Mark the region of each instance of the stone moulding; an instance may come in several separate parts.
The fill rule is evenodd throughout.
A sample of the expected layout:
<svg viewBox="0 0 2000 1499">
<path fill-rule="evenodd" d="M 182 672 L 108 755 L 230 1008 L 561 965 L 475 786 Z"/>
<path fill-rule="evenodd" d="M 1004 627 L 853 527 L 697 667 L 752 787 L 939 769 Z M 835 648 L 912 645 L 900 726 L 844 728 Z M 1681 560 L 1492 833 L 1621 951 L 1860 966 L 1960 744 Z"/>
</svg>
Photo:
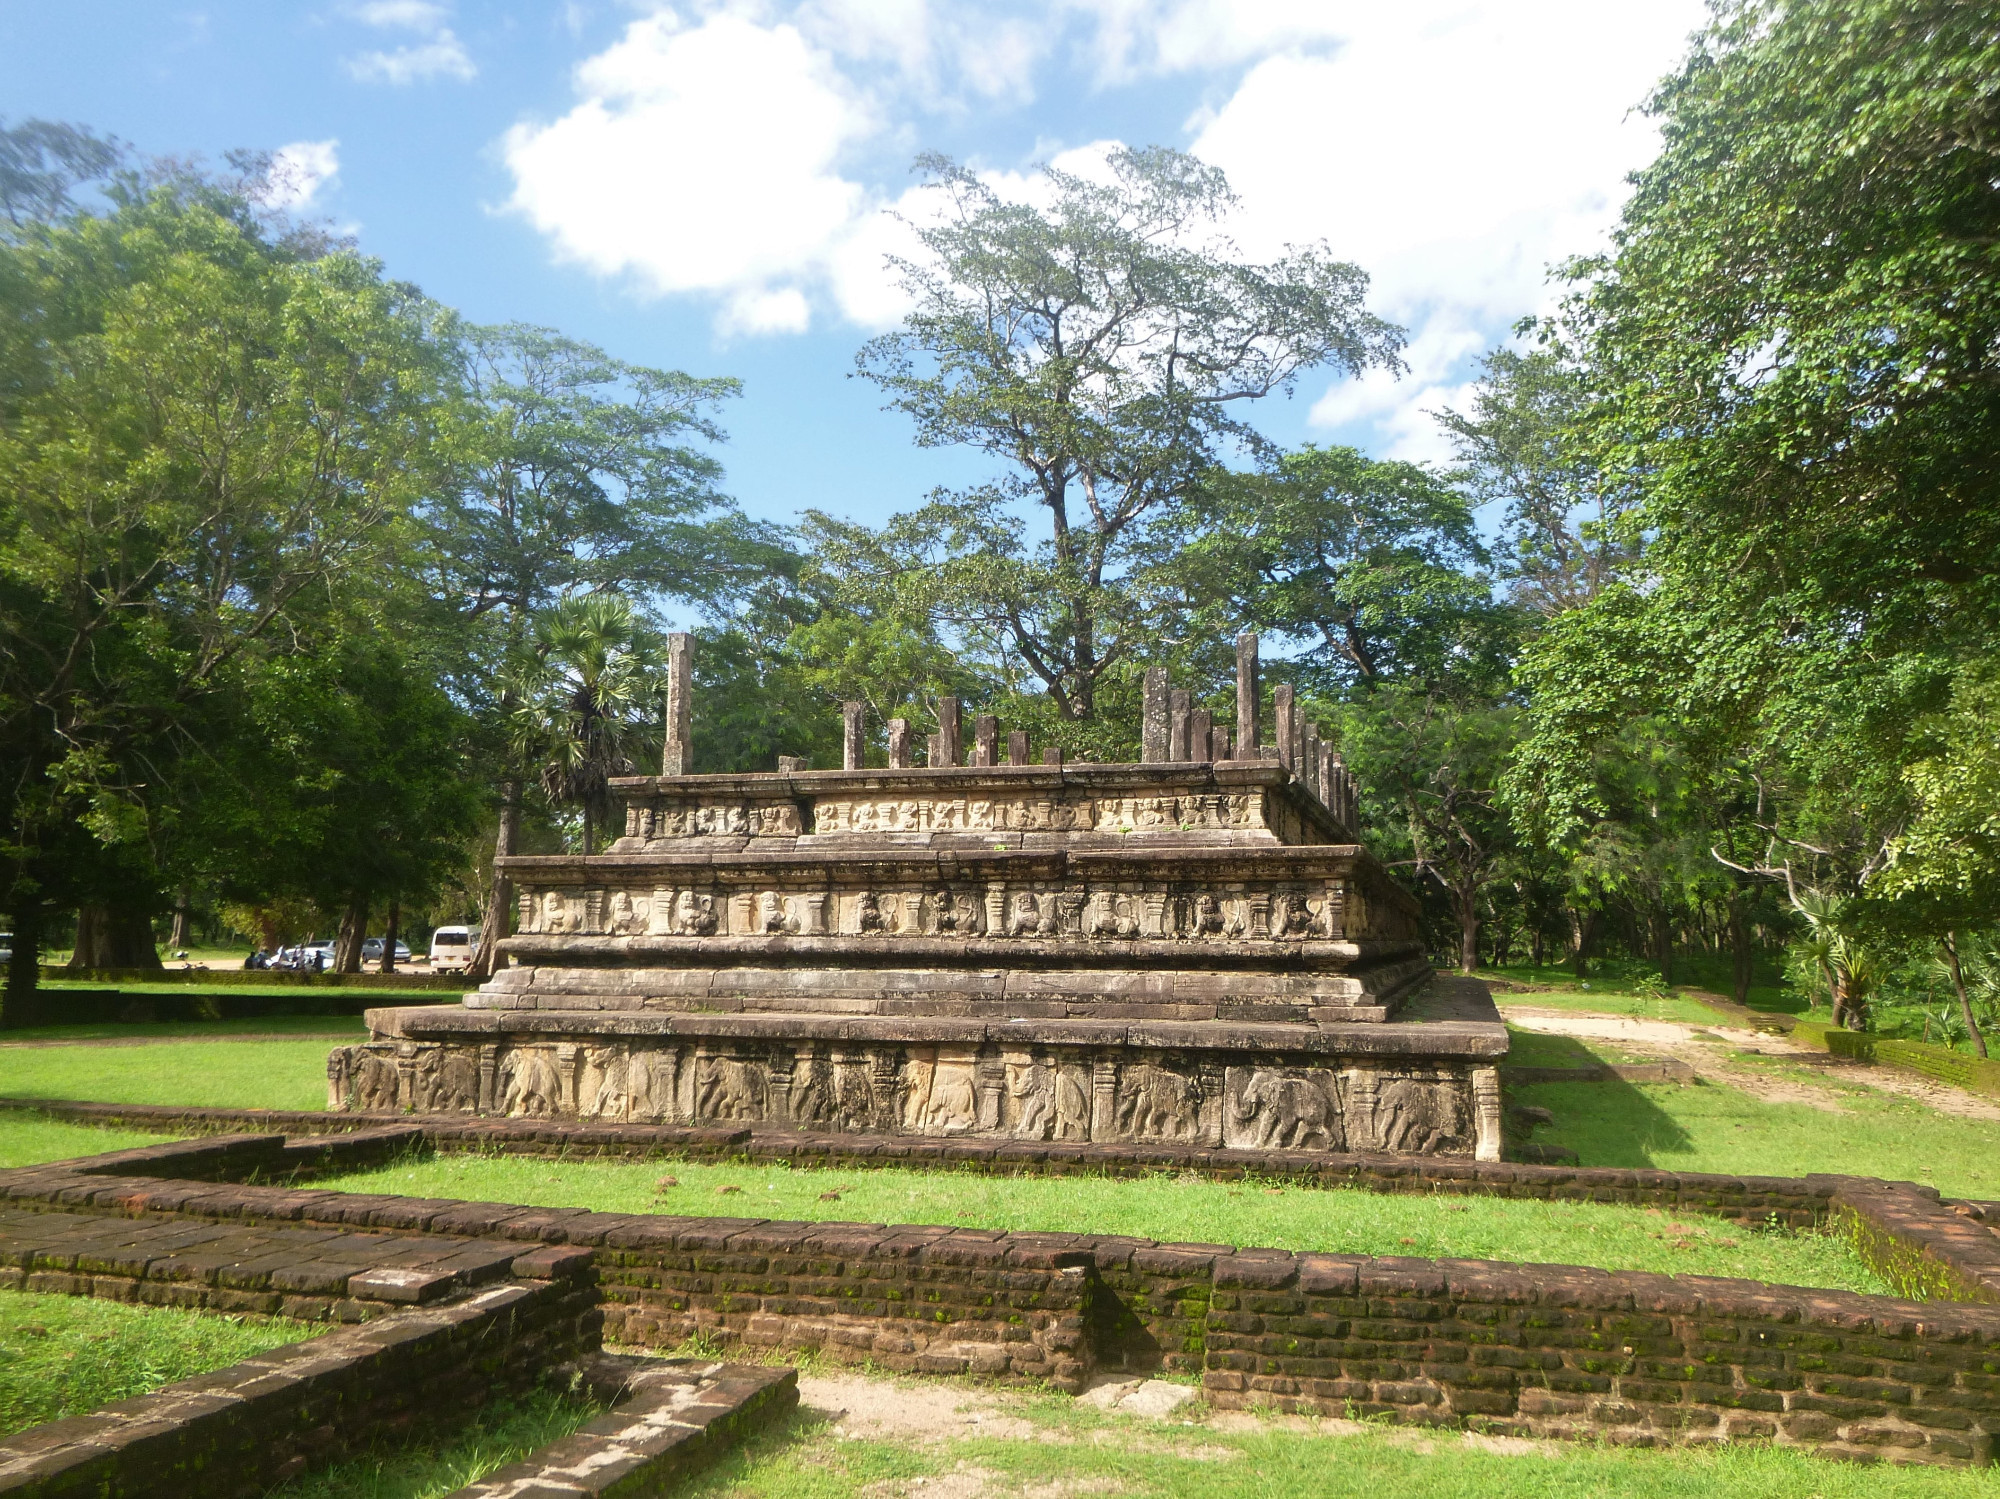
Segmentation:
<svg viewBox="0 0 2000 1499">
<path fill-rule="evenodd" d="M 329 1057 L 329 1107 L 361 1111 L 399 1108 L 543 1119 L 759 1126 L 912 1138 L 1171 1143 L 1266 1150 L 1386 1150 L 1496 1160 L 1502 1147 L 1497 1064 L 1507 1035 L 1481 987 L 1430 983 L 1414 901 L 1318 797 L 1276 760 L 1152 765 L 1015 766 L 622 778 L 612 786 L 626 807 L 625 833 L 604 855 L 512 857 L 501 864 L 519 891 L 518 932 L 499 945 L 510 964 L 460 1006 L 370 1011 L 371 1041 Z"/>
</svg>

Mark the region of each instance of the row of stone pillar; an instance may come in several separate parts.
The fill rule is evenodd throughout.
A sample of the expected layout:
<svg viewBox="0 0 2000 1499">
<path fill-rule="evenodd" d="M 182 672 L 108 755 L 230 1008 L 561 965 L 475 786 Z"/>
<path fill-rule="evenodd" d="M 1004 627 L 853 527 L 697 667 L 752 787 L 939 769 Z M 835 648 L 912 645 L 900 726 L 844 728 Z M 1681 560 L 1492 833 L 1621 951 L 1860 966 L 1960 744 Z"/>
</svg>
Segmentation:
<svg viewBox="0 0 2000 1499">
<path fill-rule="evenodd" d="M 1294 689 L 1288 682 L 1273 688 L 1274 743 L 1261 743 L 1258 636 L 1245 630 L 1236 639 L 1236 724 L 1233 739 L 1228 726 L 1215 724 L 1209 711 L 1193 707 L 1190 692 L 1172 688 L 1166 668 L 1149 668 L 1145 676 L 1142 727 L 1142 763 L 1260 759 L 1280 761 L 1351 831 L 1358 826 L 1359 785 L 1332 745 L 1324 741 L 1320 729 L 1297 712 Z"/>
</svg>

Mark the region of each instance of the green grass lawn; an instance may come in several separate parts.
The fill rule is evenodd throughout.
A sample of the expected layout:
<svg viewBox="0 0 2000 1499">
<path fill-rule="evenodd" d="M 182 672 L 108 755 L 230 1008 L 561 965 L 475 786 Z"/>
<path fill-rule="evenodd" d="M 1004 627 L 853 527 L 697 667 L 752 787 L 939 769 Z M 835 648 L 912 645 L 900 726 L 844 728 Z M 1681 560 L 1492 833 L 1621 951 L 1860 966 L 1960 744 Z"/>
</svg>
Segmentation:
<svg viewBox="0 0 2000 1499">
<path fill-rule="evenodd" d="M 1544 991 L 1518 992 L 1495 991 L 1495 998 L 1504 1013 L 1514 1007 L 1571 1011 L 1706 1027 L 1734 1023 L 1696 1000 L 1680 995 L 1650 996 L 1618 992 L 1567 988 Z"/>
<path fill-rule="evenodd" d="M 323 1040 L 245 1041 L 188 1044 L 178 1041 L 154 1046 L 13 1048 L 0 1047 L 0 1097 L 58 1099 L 199 1106 L 323 1109 L 326 1101 L 326 1057 L 329 1043 Z"/>
<path fill-rule="evenodd" d="M 1730 1276 L 1881 1292 L 1887 1289 L 1840 1240 L 1814 1233 L 1762 1232 L 1704 1218 L 1675 1219 L 1655 1210 L 1583 1204 L 1399 1195 L 1202 1181 L 1194 1178 L 992 1177 L 965 1172 L 888 1169 L 853 1171 L 656 1161 L 648 1163 L 567 1162 L 450 1154 L 318 1181 L 328 1189 L 622 1211 L 820 1221 L 947 1224 L 1017 1231 L 1082 1231 L 1170 1240 L 1367 1254 L 1482 1258 Z"/>
<path fill-rule="evenodd" d="M 885 1499 L 999 1499 L 1002 1495 L 1134 1494 L 1152 1499 L 1529 1499 L 1737 1499 L 1969 1499 L 1994 1492 L 1989 1472 L 1860 1467 L 1760 1445 L 1639 1451 L 1587 1444 L 1484 1442 L 1455 1433 L 1430 1433 L 1369 1423 L 1304 1421 L 1251 1427 L 1204 1413 L 1156 1422 L 1102 1415 L 1060 1397 L 1003 1398 L 980 1426 L 1001 1433 L 936 1439 L 838 1436 L 832 1423 L 803 1412 L 789 1424 L 756 1436 L 678 1492 L 688 1499 L 823 1499 L 860 1494 Z"/>
<path fill-rule="evenodd" d="M 0 1169 L 32 1165 L 161 1143 L 173 1137 L 62 1122 L 25 1111 L 0 1111 Z"/>
<path fill-rule="evenodd" d="M 1952 1196 L 2000 1197 L 2000 1123 L 1941 1114 L 1914 1100 L 1877 1092 L 1777 1058 L 1725 1053 L 1733 1065 L 1812 1090 L 1838 1104 L 1839 1113 L 1801 1102 L 1765 1101 L 1734 1087 L 1713 1083 L 1691 1086 L 1613 1082 L 1534 1084 L 1509 1089 L 1509 1102 L 1549 1108 L 1556 1122 L 1533 1132 L 1535 1142 L 1569 1147 L 1586 1166 L 1656 1167 L 1697 1171 L 1793 1176 L 1830 1172 L 1920 1181 Z"/>
<path fill-rule="evenodd" d="M 0 1436 L 152 1391 L 185 1378 L 230 1365 L 268 1349 L 315 1335 L 325 1329 L 282 1319 L 245 1318 L 56 1295 L 0 1292 Z"/>
<path fill-rule="evenodd" d="M 573 1432 L 603 1409 L 585 1400 L 571 1400 L 545 1390 L 521 1400 L 498 1402 L 477 1412 L 470 1421 L 443 1437 L 398 1444 L 388 1444 L 304 1476 L 271 1492 L 266 1499 L 439 1499 Z"/>
</svg>

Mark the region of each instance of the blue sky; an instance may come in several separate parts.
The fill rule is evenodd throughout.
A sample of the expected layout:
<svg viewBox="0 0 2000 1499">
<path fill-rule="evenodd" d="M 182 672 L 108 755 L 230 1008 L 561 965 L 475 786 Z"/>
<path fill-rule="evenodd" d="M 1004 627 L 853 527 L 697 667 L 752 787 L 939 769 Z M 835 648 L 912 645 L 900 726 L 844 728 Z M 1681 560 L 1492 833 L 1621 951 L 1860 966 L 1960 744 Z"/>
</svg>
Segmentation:
<svg viewBox="0 0 2000 1499">
<path fill-rule="evenodd" d="M 1548 299 L 1544 266 L 1597 245 L 1656 137 L 1633 109 L 1703 18 L 1698 0 L 1419 0 L 1393 8 L 1338 0 L 817 0 L 660 5 L 393 0 L 179 4 L 171 0 L 0 0 L 0 115 L 68 119 L 119 135 L 146 153 L 220 156 L 234 146 L 286 151 L 304 214 L 351 233 L 390 270 L 476 320 L 546 323 L 637 362 L 742 378 L 746 395 L 726 409 L 728 487 L 752 513 L 783 522 L 807 506 L 874 521 L 980 472 L 967 456 L 914 449 L 906 423 L 849 373 L 857 346 L 897 318 L 898 295 L 880 260 L 900 243 L 892 208 L 917 211 L 908 164 L 919 150 L 944 150 L 1021 192 L 1036 161 L 1088 164 L 1112 141 L 1188 148 L 1225 168 L 1243 200 L 1232 230 L 1247 255 L 1320 239 L 1375 278 L 1374 309 L 1410 328 L 1409 374 L 1399 381 L 1307 376 L 1294 399 L 1268 401 L 1255 418 L 1278 441 L 1347 441 L 1382 456 L 1443 457 L 1428 410 L 1463 400 L 1472 360 Z"/>
</svg>

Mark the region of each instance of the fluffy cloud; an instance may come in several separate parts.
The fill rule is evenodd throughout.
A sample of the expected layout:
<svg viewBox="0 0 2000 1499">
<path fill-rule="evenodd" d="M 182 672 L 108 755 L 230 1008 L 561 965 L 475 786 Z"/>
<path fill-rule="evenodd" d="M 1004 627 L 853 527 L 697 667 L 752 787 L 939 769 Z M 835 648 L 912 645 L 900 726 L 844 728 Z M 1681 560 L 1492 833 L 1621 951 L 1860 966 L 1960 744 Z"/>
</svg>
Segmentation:
<svg viewBox="0 0 2000 1499">
<path fill-rule="evenodd" d="M 270 173 L 264 185 L 260 200 L 266 207 L 285 212 L 296 212 L 312 207 L 318 190 L 337 176 L 339 169 L 336 138 L 320 141 L 298 141 L 280 147 L 272 153 Z"/>
<path fill-rule="evenodd" d="M 551 124 L 516 126 L 505 139 L 505 156 L 516 183 L 511 205 L 552 238 L 561 254 L 603 274 L 633 276 L 654 292 L 709 292 L 725 300 L 724 323 L 747 331 L 800 331 L 808 321 L 806 298 L 796 287 L 864 217 L 870 194 L 836 168 L 842 148 L 876 128 L 870 108 L 792 25 L 763 26 L 723 13 L 690 28 L 663 12 L 632 24 L 618 43 L 578 68 L 579 105 Z"/>
<path fill-rule="evenodd" d="M 448 23 L 449 9 L 435 0 L 368 0 L 351 8 L 349 14 L 364 25 L 381 30 L 398 30 L 416 33 L 416 40 L 393 48 L 367 51 L 344 60 L 350 74 L 360 80 L 405 85 L 438 77 L 450 77 L 467 82 L 477 75 L 477 68 Z"/>
<path fill-rule="evenodd" d="M 1440 453 L 1427 410 L 1460 398 L 1471 360 L 1547 299 L 1546 265 L 1599 244 L 1625 193 L 1624 178 L 1656 149 L 1651 127 L 1632 110 L 1705 16 L 1701 0 L 1607 7 L 1598 0 L 1416 0 L 1400 8 L 1334 0 L 1050 0 L 1033 7 L 955 0 L 702 0 L 703 10 L 649 14 L 576 71 L 577 105 L 555 121 L 517 125 L 503 143 L 515 184 L 510 206 L 546 233 L 562 257 L 654 293 L 708 296 L 725 333 L 792 334 L 831 314 L 866 329 L 893 323 L 904 304 L 884 257 L 911 250 L 908 216 L 924 209 L 900 171 L 917 145 L 1062 88 L 1069 113 L 1111 137 L 1128 102 L 1169 86 L 1208 102 L 1185 122 L 1179 143 L 1225 168 L 1243 200 L 1234 235 L 1252 256 L 1319 239 L 1372 273 L 1376 307 L 1412 328 L 1408 378 L 1341 383 L 1313 391 L 1312 424 L 1409 457 Z M 1026 194 L 1031 178 L 1012 157 L 988 177 L 1003 193 Z M 1102 156 L 1103 142 L 1058 157 L 1080 167 Z"/>
</svg>

